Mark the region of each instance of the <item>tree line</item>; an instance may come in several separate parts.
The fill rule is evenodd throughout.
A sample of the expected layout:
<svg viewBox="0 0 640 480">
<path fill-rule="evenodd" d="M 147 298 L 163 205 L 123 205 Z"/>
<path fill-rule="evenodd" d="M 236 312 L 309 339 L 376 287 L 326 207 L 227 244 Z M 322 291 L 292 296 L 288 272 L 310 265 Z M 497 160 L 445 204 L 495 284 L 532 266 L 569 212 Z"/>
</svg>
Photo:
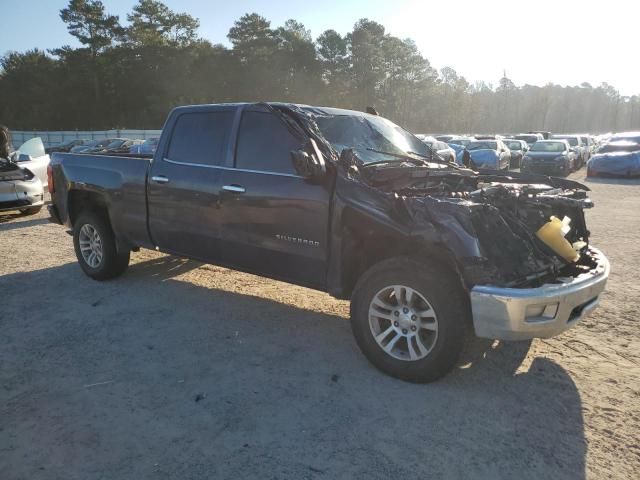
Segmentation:
<svg viewBox="0 0 640 480">
<path fill-rule="evenodd" d="M 599 132 L 640 129 L 640 95 L 622 96 L 611 84 L 563 86 L 550 83 L 542 87 L 530 85 L 517 86 L 505 75 L 494 85 L 484 82 L 471 83 L 449 66 L 438 70 L 423 57 L 412 40 L 393 37 L 381 24 L 362 18 L 346 36 L 329 29 L 315 39 L 303 24 L 291 18 L 277 28 L 257 13 L 245 14 L 228 31 L 229 46 L 214 44 L 198 35 L 199 20 L 186 13 L 174 12 L 158 0 L 139 0 L 126 17 L 126 24 L 106 11 L 101 0 L 71 0 L 59 13 L 70 34 L 79 41 L 81 48 L 65 46 L 45 51 L 8 52 L 0 60 L 0 121 L 17 130 L 55 130 L 129 128 L 160 128 L 169 110 L 177 105 L 249 101 L 283 101 L 363 110 L 373 105 L 382 115 L 415 132 L 519 132 L 533 129 L 561 132 Z"/>
</svg>

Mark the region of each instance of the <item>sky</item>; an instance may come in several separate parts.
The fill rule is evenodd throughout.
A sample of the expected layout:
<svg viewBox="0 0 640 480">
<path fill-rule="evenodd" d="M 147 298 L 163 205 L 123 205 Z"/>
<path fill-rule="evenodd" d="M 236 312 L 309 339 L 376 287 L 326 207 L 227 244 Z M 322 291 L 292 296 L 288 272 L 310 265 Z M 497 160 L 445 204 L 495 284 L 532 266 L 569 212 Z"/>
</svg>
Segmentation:
<svg viewBox="0 0 640 480">
<path fill-rule="evenodd" d="M 341 0 L 263 0 L 234 1 L 204 0 L 164 0 L 173 11 L 186 12 L 200 19 L 200 35 L 213 43 L 229 44 L 226 35 L 235 21 L 245 13 L 256 12 L 267 18 L 275 28 L 291 17 L 305 24 L 315 39 L 325 30 L 331 28 L 342 34 L 348 33 L 359 18 L 368 18 L 384 25 L 387 32 L 397 37 L 413 39 L 421 52 L 435 68 L 451 67 L 472 82 L 482 80 L 496 85 L 504 72 L 518 85 L 528 84 L 541 85 L 551 82 L 562 85 L 579 85 L 586 81 L 595 86 L 605 81 L 618 89 L 622 95 L 640 94 L 640 66 L 638 62 L 640 0 L 611 0 L 596 2 L 592 0 L 538 0 L 534 2 L 518 0 L 446 0 Z M 10 51 L 22 51 L 33 48 L 50 49 L 65 45 L 77 45 L 60 19 L 59 11 L 69 3 L 64 0 L 0 0 L 2 4 L 2 27 L 0 31 L 0 55 Z M 136 0 L 102 0 L 108 12 L 119 16 L 123 23 Z"/>
</svg>

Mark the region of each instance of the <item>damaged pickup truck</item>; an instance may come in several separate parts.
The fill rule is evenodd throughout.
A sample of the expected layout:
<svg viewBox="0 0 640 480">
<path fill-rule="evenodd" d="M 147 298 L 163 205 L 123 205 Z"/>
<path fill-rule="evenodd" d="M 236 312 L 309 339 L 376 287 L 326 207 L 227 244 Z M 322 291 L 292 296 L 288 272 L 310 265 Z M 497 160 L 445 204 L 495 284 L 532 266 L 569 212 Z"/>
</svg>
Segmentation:
<svg viewBox="0 0 640 480">
<path fill-rule="evenodd" d="M 174 109 L 168 118 L 153 158 L 54 153 L 49 173 L 52 219 L 71 228 L 78 262 L 87 275 L 101 281 L 124 273 L 132 250 L 149 248 L 325 291 L 338 298 L 351 300 L 351 326 L 360 349 L 377 368 L 391 375 L 414 382 L 430 382 L 443 376 L 455 365 L 466 333 L 494 339 L 517 340 L 554 336 L 571 327 L 596 307 L 610 271 L 607 259 L 591 245 L 583 211 L 593 206 L 586 186 L 570 180 L 537 175 L 495 171 L 476 172 L 441 159 L 416 137 L 384 118 L 354 111 L 275 103 L 189 106 Z"/>
</svg>

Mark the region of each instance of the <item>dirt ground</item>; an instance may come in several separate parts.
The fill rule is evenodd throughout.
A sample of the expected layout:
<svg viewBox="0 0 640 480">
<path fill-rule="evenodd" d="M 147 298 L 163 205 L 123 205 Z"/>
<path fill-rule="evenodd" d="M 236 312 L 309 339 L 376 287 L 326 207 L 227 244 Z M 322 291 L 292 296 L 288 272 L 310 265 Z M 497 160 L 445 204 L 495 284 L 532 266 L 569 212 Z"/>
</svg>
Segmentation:
<svg viewBox="0 0 640 480">
<path fill-rule="evenodd" d="M 350 332 L 347 303 L 314 291 L 148 251 L 133 254 L 129 272 L 115 281 L 100 284 L 84 276 L 76 263 L 71 240 L 62 227 L 47 222 L 45 212 L 29 218 L 0 213 L 0 479 L 71 479 L 332 478 L 489 478 L 522 479 L 637 478 L 640 467 L 640 343 L 637 325 L 640 314 L 640 181 L 588 181 L 596 207 L 587 213 L 593 241 L 611 258 L 612 274 L 600 308 L 574 329 L 552 340 L 535 340 L 529 350 L 521 343 L 476 342 L 453 373 L 435 384 L 413 386 L 378 373 L 359 352 Z M 584 170 L 572 176 L 582 180 Z"/>
</svg>

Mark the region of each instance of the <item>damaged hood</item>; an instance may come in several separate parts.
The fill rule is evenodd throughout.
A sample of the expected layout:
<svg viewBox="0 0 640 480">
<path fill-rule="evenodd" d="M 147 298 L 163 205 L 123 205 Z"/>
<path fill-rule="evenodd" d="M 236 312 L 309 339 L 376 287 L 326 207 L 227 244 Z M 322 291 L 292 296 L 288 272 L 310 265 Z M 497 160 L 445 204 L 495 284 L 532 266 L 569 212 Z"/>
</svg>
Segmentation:
<svg viewBox="0 0 640 480">
<path fill-rule="evenodd" d="M 399 211 L 404 212 L 401 220 L 406 226 L 409 236 L 420 237 L 425 232 L 430 232 L 424 242 L 433 242 L 434 230 L 439 244 L 456 256 L 468 284 L 494 284 L 502 286 L 524 286 L 554 278 L 561 274 L 570 275 L 592 267 L 592 261 L 588 252 L 589 233 L 586 227 L 583 210 L 594 205 L 587 195 L 588 187 L 576 181 L 539 175 L 491 171 L 479 173 L 466 169 L 451 171 L 406 166 L 380 168 L 370 171 L 360 169 L 353 176 L 385 195 L 392 196 L 396 210 L 389 213 L 396 216 Z M 554 218 L 564 220 L 571 225 L 566 237 L 566 244 L 579 250 L 576 261 L 568 261 L 552 246 L 541 238 L 538 232 Z"/>
</svg>

